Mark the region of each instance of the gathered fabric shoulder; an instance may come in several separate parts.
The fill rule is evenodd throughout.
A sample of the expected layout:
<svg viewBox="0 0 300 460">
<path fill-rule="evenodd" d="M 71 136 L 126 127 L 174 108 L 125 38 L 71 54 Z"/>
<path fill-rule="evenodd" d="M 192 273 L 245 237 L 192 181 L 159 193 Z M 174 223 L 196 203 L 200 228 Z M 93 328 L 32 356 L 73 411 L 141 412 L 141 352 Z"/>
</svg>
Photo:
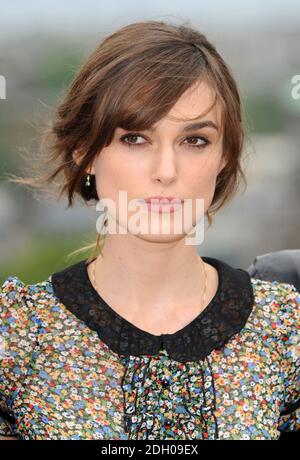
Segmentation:
<svg viewBox="0 0 300 460">
<path fill-rule="evenodd" d="M 265 331 L 262 327 L 261 332 L 266 332 L 269 327 L 273 334 L 282 339 L 284 344 L 286 341 L 286 335 L 290 334 L 294 337 L 299 333 L 300 309 L 300 294 L 294 285 L 292 284 L 275 281 L 268 281 L 256 278 L 251 278 L 251 282 L 253 287 L 255 307 L 249 317 L 248 321 L 256 324 L 253 320 L 258 318 L 264 321 L 260 325 L 265 327 Z"/>
<path fill-rule="evenodd" d="M 13 410 L 13 404 L 15 399 L 25 383 L 26 377 L 30 369 L 30 364 L 34 358 L 34 354 L 38 346 L 38 331 L 40 322 L 36 310 L 38 294 L 44 291 L 44 283 L 33 285 L 27 285 L 17 276 L 12 275 L 7 277 L 1 286 L 0 291 L 0 427 L 2 436 L 12 436 L 17 435 Z"/>
<path fill-rule="evenodd" d="M 282 432 L 296 431 L 300 430 L 300 293 L 293 284 L 276 281 L 267 281 L 255 278 L 251 278 L 254 289 L 255 307 L 245 327 L 254 330 L 259 323 L 259 329 L 260 337 L 264 345 L 270 344 L 278 350 L 278 362 L 273 365 L 279 365 L 281 378 L 283 383 L 284 392 L 280 407 L 280 416 L 278 426 L 278 430 Z"/>
</svg>

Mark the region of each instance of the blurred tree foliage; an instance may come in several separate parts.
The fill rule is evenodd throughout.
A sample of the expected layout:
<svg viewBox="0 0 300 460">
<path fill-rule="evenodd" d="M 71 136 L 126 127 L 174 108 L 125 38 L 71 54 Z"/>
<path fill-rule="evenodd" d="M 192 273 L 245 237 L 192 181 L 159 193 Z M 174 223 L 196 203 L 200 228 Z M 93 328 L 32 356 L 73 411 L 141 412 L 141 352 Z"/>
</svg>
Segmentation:
<svg viewBox="0 0 300 460">
<path fill-rule="evenodd" d="M 54 103 L 59 95 L 63 95 L 68 85 L 75 76 L 84 60 L 83 53 L 80 52 L 75 48 L 64 48 L 48 54 L 41 59 L 39 63 L 38 76 L 39 74 L 39 84 L 46 88 Z"/>
<path fill-rule="evenodd" d="M 286 118 L 285 110 L 280 103 L 276 94 L 266 94 L 257 94 L 248 96 L 244 103 L 246 118 L 250 124 L 252 133 L 274 133 L 283 132 L 286 127 Z"/>
<path fill-rule="evenodd" d="M 15 98 L 7 98 L 5 111 L 0 112 L 0 152 L 1 156 L 0 171 L 0 182 L 6 173 L 18 173 L 19 164 L 18 147 L 29 143 L 34 131 L 29 123 L 34 119 L 39 99 L 53 108 L 63 96 L 69 84 L 75 76 L 85 58 L 85 53 L 82 46 L 59 46 L 54 47 L 50 47 L 34 59 L 29 81 L 27 74 L 25 106 L 23 101 L 16 92 Z M 2 280 L 9 275 L 18 275 L 25 283 L 32 283 L 46 278 L 51 272 L 61 269 L 69 264 L 65 256 L 72 251 L 86 244 L 87 240 L 82 241 L 83 235 L 75 234 L 71 232 L 67 235 L 59 235 L 39 236 L 34 239 L 33 244 L 28 246 L 22 255 L 13 254 L 10 260 L 0 264 L 0 271 Z M 257 94 L 248 95 L 243 103 L 245 110 L 245 117 L 251 133 L 278 132 L 285 130 L 285 111 L 279 101 L 276 94 Z M 20 96 L 25 84 L 21 73 L 19 76 Z M 74 262 L 86 256 L 82 254 L 72 259 Z"/>
<path fill-rule="evenodd" d="M 0 284 L 7 277 L 11 275 L 17 276 L 26 283 L 35 283 L 43 280 L 53 272 L 58 271 L 71 264 L 88 257 L 91 254 L 88 252 L 80 253 L 69 258 L 65 257 L 73 251 L 86 245 L 87 241 L 92 242 L 91 235 L 85 235 L 81 233 L 70 232 L 69 234 L 43 235 L 37 235 L 37 238 L 33 238 L 31 243 L 27 244 L 21 254 L 13 257 L 3 265 L 0 265 Z"/>
</svg>

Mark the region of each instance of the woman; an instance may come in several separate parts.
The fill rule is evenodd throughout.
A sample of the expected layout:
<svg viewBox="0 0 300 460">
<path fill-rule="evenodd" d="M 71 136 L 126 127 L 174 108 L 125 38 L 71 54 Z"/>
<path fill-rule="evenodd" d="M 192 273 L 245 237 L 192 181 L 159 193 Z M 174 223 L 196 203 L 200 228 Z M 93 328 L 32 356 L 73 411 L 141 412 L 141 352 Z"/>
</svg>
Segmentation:
<svg viewBox="0 0 300 460">
<path fill-rule="evenodd" d="M 33 285 L 26 285 L 16 276 L 9 276 L 2 285 L 1 304 L 1 329 L 5 347 L 1 362 L 0 394 L 2 407 L 2 435 L 25 439 L 278 439 L 280 431 L 300 429 L 299 388 L 299 334 L 300 296 L 293 285 L 251 278 L 245 270 L 234 268 L 218 258 L 198 256 L 195 243 L 187 243 L 187 238 L 204 215 L 212 222 L 211 214 L 219 209 L 233 196 L 244 176 L 241 166 L 244 132 L 239 94 L 233 76 L 221 56 L 203 34 L 187 25 L 174 25 L 158 21 L 144 21 L 125 26 L 104 39 L 82 66 L 58 109 L 56 118 L 46 137 L 52 139 L 48 167 L 58 161 L 57 169 L 40 179 L 22 179 L 21 183 L 36 186 L 53 181 L 56 176 L 62 175 L 60 196 L 66 193 L 71 207 L 76 195 L 88 203 L 108 198 L 104 223 L 98 232 L 96 253 Z M 120 191 L 126 192 L 128 201 L 141 200 L 143 207 L 139 216 L 142 229 L 136 233 L 135 209 L 120 203 Z M 152 196 L 175 197 L 173 205 L 151 201 Z M 122 231 L 114 231 L 114 222 Z M 168 232 L 162 232 L 168 222 Z M 156 231 L 150 228 L 156 222 Z"/>
</svg>

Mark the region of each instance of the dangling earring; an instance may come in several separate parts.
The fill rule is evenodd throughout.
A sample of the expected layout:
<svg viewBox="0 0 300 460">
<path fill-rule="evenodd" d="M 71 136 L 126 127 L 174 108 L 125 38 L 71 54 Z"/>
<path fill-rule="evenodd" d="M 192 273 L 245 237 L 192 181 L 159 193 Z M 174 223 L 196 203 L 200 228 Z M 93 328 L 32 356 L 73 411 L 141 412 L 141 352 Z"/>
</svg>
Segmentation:
<svg viewBox="0 0 300 460">
<path fill-rule="evenodd" d="M 90 176 L 88 173 L 86 180 L 86 184 L 85 184 L 88 188 L 90 185 Z"/>
</svg>

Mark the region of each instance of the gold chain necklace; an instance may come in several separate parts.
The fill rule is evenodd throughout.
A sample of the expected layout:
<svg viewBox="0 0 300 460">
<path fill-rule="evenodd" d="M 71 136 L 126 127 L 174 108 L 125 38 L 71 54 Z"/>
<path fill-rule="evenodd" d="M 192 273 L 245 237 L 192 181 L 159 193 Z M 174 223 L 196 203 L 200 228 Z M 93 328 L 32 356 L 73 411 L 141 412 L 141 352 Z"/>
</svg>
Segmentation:
<svg viewBox="0 0 300 460">
<path fill-rule="evenodd" d="M 204 308 L 206 295 L 207 285 L 207 273 L 205 265 L 202 259 L 200 258 L 204 273 L 205 279 L 204 291 L 203 295 L 202 306 L 201 312 Z M 92 275 L 93 281 L 94 286 L 96 291 L 99 295 L 101 298 L 101 296 L 98 290 L 95 278 L 95 271 L 97 259 L 96 257 L 93 267 Z"/>
</svg>

